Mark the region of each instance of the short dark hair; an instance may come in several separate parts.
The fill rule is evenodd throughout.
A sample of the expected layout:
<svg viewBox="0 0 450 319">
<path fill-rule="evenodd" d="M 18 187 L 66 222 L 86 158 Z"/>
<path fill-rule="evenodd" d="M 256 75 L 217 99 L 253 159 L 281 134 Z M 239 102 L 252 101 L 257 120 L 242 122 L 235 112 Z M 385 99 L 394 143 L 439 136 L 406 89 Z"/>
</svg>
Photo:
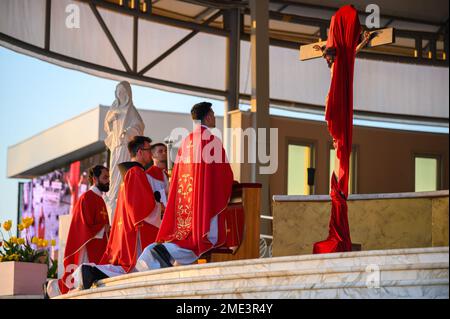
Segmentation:
<svg viewBox="0 0 450 319">
<path fill-rule="evenodd" d="M 132 157 L 136 156 L 137 152 L 144 146 L 145 142 L 148 142 L 149 144 L 153 141 L 148 137 L 144 136 L 134 136 L 129 142 L 127 146 L 128 148 L 128 150 L 131 156 Z"/>
<path fill-rule="evenodd" d="M 152 152 L 154 151 L 156 147 L 161 146 L 165 147 L 166 148 L 168 147 L 163 143 L 156 143 L 151 146 L 151 150 Z"/>
<path fill-rule="evenodd" d="M 94 185 L 94 177 L 99 178 L 103 170 L 109 170 L 104 166 L 100 165 L 96 165 L 91 167 L 90 167 L 88 171 L 88 180 L 90 184 L 90 185 Z"/>
<path fill-rule="evenodd" d="M 211 110 L 212 104 L 208 102 L 201 102 L 194 105 L 191 110 L 191 115 L 193 120 L 197 120 L 202 121 Z"/>
</svg>

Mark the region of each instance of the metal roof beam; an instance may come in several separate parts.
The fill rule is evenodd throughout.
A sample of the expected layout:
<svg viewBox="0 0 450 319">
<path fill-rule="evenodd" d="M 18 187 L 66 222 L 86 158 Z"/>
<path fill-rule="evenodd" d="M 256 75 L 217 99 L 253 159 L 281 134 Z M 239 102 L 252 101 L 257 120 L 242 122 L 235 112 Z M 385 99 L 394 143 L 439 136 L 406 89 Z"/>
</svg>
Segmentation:
<svg viewBox="0 0 450 319">
<path fill-rule="evenodd" d="M 248 7 L 248 1 L 242 0 L 210 0 L 181 0 L 181 1 L 194 4 L 213 8 L 222 9 L 242 9 Z"/>
<path fill-rule="evenodd" d="M 207 8 L 194 17 L 194 20 L 200 23 L 201 21 L 209 15 L 213 13 L 213 12 L 217 10 L 217 9 L 207 7 L 209 8 Z"/>
<path fill-rule="evenodd" d="M 114 39 L 106 24 L 98 11 L 95 5 L 91 2 L 90 1 L 89 5 L 96 18 L 105 34 L 113 47 L 113 48 L 124 66 L 127 71 L 127 72 L 131 73 L 132 71 L 129 65 L 120 49 L 118 45 Z"/>
<path fill-rule="evenodd" d="M 51 0 L 46 0 L 46 4 L 45 9 L 46 10 L 45 17 L 45 43 L 44 45 L 45 49 L 49 50 L 50 48 L 50 39 L 51 19 Z"/>
<path fill-rule="evenodd" d="M 338 8 L 330 7 L 322 5 L 304 3 L 295 1 L 283 0 L 271 0 L 272 3 L 287 4 L 298 7 L 305 7 L 309 8 L 318 9 L 334 12 L 338 11 Z M 391 15 L 380 15 L 381 18 L 391 20 L 389 19 L 408 22 L 415 23 L 431 25 L 436 26 L 441 26 L 446 23 L 442 23 L 423 19 L 410 18 Z M 364 11 L 358 10 L 358 14 L 367 15 L 368 13 Z"/>
<path fill-rule="evenodd" d="M 222 29 L 218 28 L 211 27 L 196 23 L 187 21 L 179 20 L 172 18 L 157 15 L 152 12 L 144 12 L 126 8 L 112 3 L 100 0 L 76 0 L 85 3 L 91 3 L 98 7 L 115 11 L 126 15 L 133 16 L 149 21 L 166 25 L 203 32 L 216 35 L 227 36 L 228 32 Z"/>
<path fill-rule="evenodd" d="M 193 31 L 187 35 L 162 54 L 149 64 L 140 71 L 139 70 L 138 75 L 143 75 L 151 69 L 158 64 L 172 53 L 200 32 L 198 31 Z M 220 16 L 222 15 L 222 11 L 220 11 L 215 14 L 202 23 L 203 25 L 207 25 L 215 20 Z"/>
<path fill-rule="evenodd" d="M 22 41 L 11 37 L 5 34 L 0 32 L 0 40 L 11 44 L 15 46 L 41 56 L 41 58 L 46 57 L 75 65 L 84 68 L 91 69 L 96 71 L 110 74 L 124 78 L 128 78 L 133 80 L 140 81 L 162 86 L 171 87 L 177 89 L 195 92 L 220 97 L 225 97 L 226 92 L 220 90 L 191 85 L 165 80 L 144 76 L 104 66 L 74 58 L 39 47 Z"/>
</svg>

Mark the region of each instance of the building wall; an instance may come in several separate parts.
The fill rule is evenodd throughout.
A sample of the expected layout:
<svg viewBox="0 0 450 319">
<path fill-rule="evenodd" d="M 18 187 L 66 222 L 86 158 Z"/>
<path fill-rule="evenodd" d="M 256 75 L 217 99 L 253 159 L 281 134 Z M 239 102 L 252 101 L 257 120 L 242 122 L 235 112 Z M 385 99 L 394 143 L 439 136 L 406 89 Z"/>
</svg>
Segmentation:
<svg viewBox="0 0 450 319">
<path fill-rule="evenodd" d="M 446 134 L 437 134 L 384 129 L 355 126 L 353 130 L 353 144 L 357 154 L 356 165 L 356 192 L 360 194 L 381 193 L 414 192 L 414 154 L 424 154 L 439 155 L 441 159 L 441 184 L 439 189 L 449 189 L 449 177 L 448 166 L 449 150 L 448 145 L 450 137 Z M 318 122 L 271 116 L 271 126 L 279 129 L 279 164 L 277 172 L 270 177 L 270 195 L 287 194 L 287 149 L 289 141 L 303 142 L 313 145 L 315 153 L 314 158 L 314 164 L 316 168 L 315 183 L 315 194 L 327 194 L 329 187 L 329 151 L 331 144 L 331 139 L 324 122 Z"/>
<path fill-rule="evenodd" d="M 99 108 L 95 108 L 79 115 L 67 121 L 52 127 L 21 142 L 8 148 L 7 169 L 7 176 L 10 178 L 30 178 L 42 175 L 88 156 L 99 152 L 103 150 L 104 143 L 100 137 L 104 123 L 100 120 L 102 115 Z"/>
</svg>

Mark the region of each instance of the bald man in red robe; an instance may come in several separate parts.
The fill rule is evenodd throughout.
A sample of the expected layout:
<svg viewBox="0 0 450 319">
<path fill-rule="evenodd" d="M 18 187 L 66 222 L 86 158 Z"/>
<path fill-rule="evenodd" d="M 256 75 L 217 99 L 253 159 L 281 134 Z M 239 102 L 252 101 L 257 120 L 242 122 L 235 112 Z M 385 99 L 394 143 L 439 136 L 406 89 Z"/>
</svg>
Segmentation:
<svg viewBox="0 0 450 319">
<path fill-rule="evenodd" d="M 85 263 L 99 263 L 107 245 L 109 229 L 109 221 L 106 206 L 102 196 L 104 192 L 109 191 L 109 174 L 108 169 L 100 165 L 92 167 L 89 171 L 89 181 L 92 187 L 79 198 L 74 206 L 63 259 L 64 267 L 64 273 L 62 278 L 56 281 L 51 282 L 46 290 L 49 297 L 67 293 L 73 286 L 73 281 L 71 275 L 78 265 Z"/>
<path fill-rule="evenodd" d="M 336 160 L 338 169 L 333 172 L 331 179 L 331 190 L 330 194 L 332 203 L 331 215 L 329 225 L 329 234 L 327 239 L 314 244 L 313 253 L 327 253 L 351 251 L 352 247 L 348 219 L 347 199 L 348 195 L 349 162 L 352 146 L 353 98 L 353 86 L 354 66 L 356 54 L 369 42 L 369 32 L 364 33 L 364 37 L 361 42 L 361 28 L 356 9 L 350 4 L 339 9 L 331 19 L 329 37 L 324 51 L 324 55 L 331 70 L 331 83 L 329 92 L 327 97 L 325 117 L 330 135 L 333 139 L 333 145 L 336 150 Z"/>
</svg>

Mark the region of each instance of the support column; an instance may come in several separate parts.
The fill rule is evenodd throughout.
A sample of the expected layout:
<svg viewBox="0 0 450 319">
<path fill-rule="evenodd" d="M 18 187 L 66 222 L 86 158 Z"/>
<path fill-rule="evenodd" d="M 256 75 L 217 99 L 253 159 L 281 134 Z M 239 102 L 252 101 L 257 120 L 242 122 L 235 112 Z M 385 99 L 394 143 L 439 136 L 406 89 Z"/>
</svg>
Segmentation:
<svg viewBox="0 0 450 319">
<path fill-rule="evenodd" d="M 261 146 L 265 145 L 267 153 L 269 149 L 269 137 L 270 129 L 269 106 L 270 98 L 269 91 L 270 87 L 269 74 L 269 0 L 250 0 L 251 25 L 251 107 L 253 126 L 257 133 L 257 155 Z M 252 172 L 251 177 L 253 182 L 262 183 L 261 196 L 261 214 L 266 215 L 271 215 L 270 209 L 269 188 L 270 175 L 264 175 L 260 174 L 260 170 L 261 164 L 257 156 L 256 164 L 252 164 Z M 260 230 L 264 233 L 271 233 L 269 228 L 270 224 L 263 223 Z M 266 138 L 263 140 L 258 138 L 259 134 L 258 129 L 262 128 L 266 130 Z"/>
<path fill-rule="evenodd" d="M 240 40 L 241 18 L 241 14 L 239 9 L 229 9 L 224 14 L 224 27 L 229 33 L 226 44 L 226 89 L 227 93 L 225 102 L 223 142 L 228 156 L 231 154 L 231 145 L 229 133 L 230 123 L 230 117 L 229 112 L 234 110 L 239 109 L 239 94 L 240 72 Z"/>
</svg>

